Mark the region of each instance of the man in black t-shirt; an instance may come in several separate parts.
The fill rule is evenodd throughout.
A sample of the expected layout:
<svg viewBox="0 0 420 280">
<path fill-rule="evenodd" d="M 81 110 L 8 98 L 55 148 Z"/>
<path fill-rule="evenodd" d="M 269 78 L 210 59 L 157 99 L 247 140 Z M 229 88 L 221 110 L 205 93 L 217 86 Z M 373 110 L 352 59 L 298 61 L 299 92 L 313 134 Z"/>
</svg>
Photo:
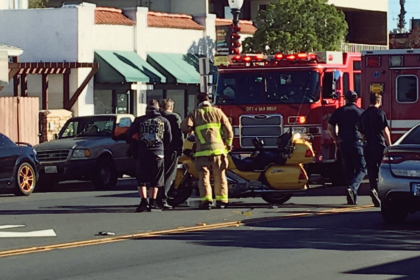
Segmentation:
<svg viewBox="0 0 420 280">
<path fill-rule="evenodd" d="M 172 140 L 171 129 L 169 121 L 160 114 L 159 109 L 159 102 L 155 100 L 151 100 L 146 109 L 146 115 L 136 118 L 129 130 L 128 134 L 129 140 L 136 136 L 138 143 L 138 158 L 136 170 L 136 176 L 138 184 L 138 189 L 142 199 L 136 211 L 141 212 L 148 210 L 161 210 L 160 206 L 156 200 L 159 188 L 164 187 L 164 149 L 168 147 Z M 149 204 L 147 201 L 147 187 L 149 187 Z"/>
<path fill-rule="evenodd" d="M 361 129 L 365 141 L 364 152 L 367 165 L 369 181 L 371 189 L 371 196 L 375 207 L 380 207 L 380 202 L 377 192 L 378 188 L 378 183 L 379 169 L 385 147 L 391 145 L 390 132 L 385 112 L 379 109 L 381 104 L 382 96 L 375 94 L 370 94 L 370 102 L 371 106 L 362 114 L 360 119 Z"/>
<path fill-rule="evenodd" d="M 329 132 L 339 149 L 345 170 L 345 175 L 348 183 L 347 194 L 347 203 L 351 205 L 357 204 L 357 193 L 360 186 L 361 182 L 366 174 L 366 165 L 363 152 L 362 136 L 360 132 L 359 123 L 359 118 L 364 111 L 355 104 L 358 97 L 357 93 L 353 91 L 350 91 L 345 94 L 346 101 L 347 101 L 346 105 L 334 111 L 329 120 L 328 128 Z M 338 136 L 336 132 L 336 127 L 338 127 Z"/>
</svg>

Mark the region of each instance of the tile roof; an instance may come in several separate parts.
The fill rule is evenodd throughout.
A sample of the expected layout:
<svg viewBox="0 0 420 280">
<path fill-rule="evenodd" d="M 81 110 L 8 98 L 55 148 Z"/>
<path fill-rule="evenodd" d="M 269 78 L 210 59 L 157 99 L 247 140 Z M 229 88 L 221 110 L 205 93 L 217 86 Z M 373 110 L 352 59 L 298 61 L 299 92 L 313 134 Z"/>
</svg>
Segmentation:
<svg viewBox="0 0 420 280">
<path fill-rule="evenodd" d="M 95 24 L 114 25 L 119 25 L 134 26 L 135 22 L 123 15 L 121 9 L 112 8 L 110 7 L 97 7 L 95 10 Z"/>
<path fill-rule="evenodd" d="M 251 34 L 251 35 L 255 33 L 257 29 L 253 24 L 252 21 L 241 20 L 240 19 L 239 26 L 241 29 L 240 33 L 245 34 Z M 216 21 L 216 26 L 228 25 L 232 24 L 232 20 L 230 19 L 225 19 L 217 18 Z"/>
<path fill-rule="evenodd" d="M 154 12 L 148 12 L 148 16 L 147 21 L 149 27 L 170 28 L 179 29 L 204 30 L 206 28 L 195 21 L 194 21 L 192 16 L 183 14 L 173 14 Z"/>
</svg>

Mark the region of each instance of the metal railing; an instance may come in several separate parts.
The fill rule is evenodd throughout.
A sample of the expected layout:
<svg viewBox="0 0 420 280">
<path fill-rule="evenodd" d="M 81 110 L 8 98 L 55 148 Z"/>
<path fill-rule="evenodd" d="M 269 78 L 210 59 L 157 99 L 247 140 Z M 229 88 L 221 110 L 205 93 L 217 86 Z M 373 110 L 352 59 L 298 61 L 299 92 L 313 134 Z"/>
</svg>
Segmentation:
<svg viewBox="0 0 420 280">
<path fill-rule="evenodd" d="M 344 52 L 354 52 L 359 53 L 363 50 L 385 50 L 389 49 L 388 45 L 372 45 L 362 44 L 346 43 L 342 43 L 341 46 L 341 51 Z"/>
</svg>

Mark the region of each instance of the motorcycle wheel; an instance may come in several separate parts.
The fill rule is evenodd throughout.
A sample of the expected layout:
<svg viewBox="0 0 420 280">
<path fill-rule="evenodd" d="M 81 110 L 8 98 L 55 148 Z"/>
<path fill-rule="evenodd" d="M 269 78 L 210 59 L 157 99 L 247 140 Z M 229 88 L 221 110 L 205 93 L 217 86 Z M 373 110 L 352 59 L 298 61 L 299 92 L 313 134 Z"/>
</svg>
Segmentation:
<svg viewBox="0 0 420 280">
<path fill-rule="evenodd" d="M 272 192 L 274 193 L 263 193 L 261 197 L 262 197 L 263 200 L 271 204 L 275 204 L 279 205 L 284 203 L 288 201 L 292 196 L 291 194 L 276 193 Z"/>
<path fill-rule="evenodd" d="M 191 188 L 189 182 L 191 177 L 187 177 L 182 181 L 177 189 L 175 189 L 174 184 L 172 186 L 168 193 L 168 201 L 167 199 L 168 204 L 174 207 L 187 201 L 188 199 L 191 195 L 193 191 L 192 186 Z"/>
</svg>

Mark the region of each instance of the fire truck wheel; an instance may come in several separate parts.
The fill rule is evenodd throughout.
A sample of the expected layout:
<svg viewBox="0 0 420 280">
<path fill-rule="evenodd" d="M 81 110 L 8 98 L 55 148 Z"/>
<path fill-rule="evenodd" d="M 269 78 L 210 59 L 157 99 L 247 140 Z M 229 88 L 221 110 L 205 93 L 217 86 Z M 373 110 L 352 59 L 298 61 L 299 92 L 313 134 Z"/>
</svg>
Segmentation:
<svg viewBox="0 0 420 280">
<path fill-rule="evenodd" d="M 292 196 L 291 194 L 278 193 L 274 193 L 263 193 L 262 196 L 261 196 L 263 200 L 271 204 L 274 204 L 279 205 L 284 203 L 288 201 Z"/>
</svg>

